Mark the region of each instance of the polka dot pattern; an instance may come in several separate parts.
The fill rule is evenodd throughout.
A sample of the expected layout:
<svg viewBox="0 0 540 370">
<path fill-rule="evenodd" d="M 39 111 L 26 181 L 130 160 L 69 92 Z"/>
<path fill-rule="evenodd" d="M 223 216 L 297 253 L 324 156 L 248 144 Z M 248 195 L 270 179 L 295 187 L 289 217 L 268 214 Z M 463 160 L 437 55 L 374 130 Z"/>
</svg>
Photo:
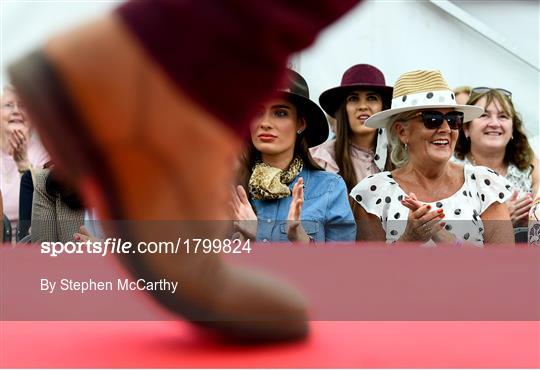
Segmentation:
<svg viewBox="0 0 540 370">
<path fill-rule="evenodd" d="M 488 207 L 495 202 L 504 202 L 510 197 L 512 188 L 503 177 L 488 171 L 485 167 L 465 165 L 464 174 L 465 181 L 461 188 L 446 198 L 427 203 L 431 205 L 433 209 L 440 209 L 444 210 L 445 229 L 460 239 L 479 246 L 483 245 L 483 233 L 484 229 L 481 216 Z M 402 205 L 401 202 L 406 194 L 389 172 L 381 172 L 363 180 L 352 190 L 351 195 L 367 212 L 377 216 L 386 235 L 387 243 L 398 241 L 406 228 L 409 209 Z"/>
<path fill-rule="evenodd" d="M 454 105 L 455 98 L 452 92 L 447 90 L 442 90 L 440 91 L 433 91 L 421 92 L 413 94 L 400 96 L 393 99 L 391 104 L 393 108 L 409 107 L 416 105 L 421 105 L 432 106 L 438 102 L 447 102 L 451 105 Z"/>
<path fill-rule="evenodd" d="M 519 170 L 513 163 L 509 163 L 506 174 L 504 177 L 509 183 L 504 187 L 508 190 L 518 190 L 524 193 L 532 192 L 532 168 L 528 168 L 523 170 Z M 464 163 L 469 165 L 473 165 L 472 164 L 467 157 L 463 161 L 453 158 L 452 161 L 459 163 Z M 498 172 L 489 169 L 489 171 L 496 174 Z"/>
</svg>

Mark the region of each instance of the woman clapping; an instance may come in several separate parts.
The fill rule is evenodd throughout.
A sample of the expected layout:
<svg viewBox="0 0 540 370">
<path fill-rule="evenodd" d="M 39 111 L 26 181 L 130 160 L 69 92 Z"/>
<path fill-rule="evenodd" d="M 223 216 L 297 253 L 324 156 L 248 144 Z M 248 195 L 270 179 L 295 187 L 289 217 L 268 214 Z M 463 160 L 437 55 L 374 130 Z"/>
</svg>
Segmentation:
<svg viewBox="0 0 540 370">
<path fill-rule="evenodd" d="M 360 239 L 385 240 L 389 242 L 414 241 L 432 243 L 470 243 L 481 246 L 485 243 L 514 243 L 512 227 L 505 201 L 509 199 L 511 186 L 505 179 L 486 167 L 455 164 L 450 161 L 463 123 L 482 115 L 482 107 L 457 105 L 453 93 L 439 71 L 414 71 L 403 74 L 395 84 L 391 109 L 372 116 L 366 123 L 367 127 L 387 128 L 389 141 L 392 148 L 391 160 L 398 168 L 391 172 L 383 172 L 367 177 L 352 190 L 351 194 L 357 202 L 355 213 L 359 230 L 358 235 Z"/>
</svg>

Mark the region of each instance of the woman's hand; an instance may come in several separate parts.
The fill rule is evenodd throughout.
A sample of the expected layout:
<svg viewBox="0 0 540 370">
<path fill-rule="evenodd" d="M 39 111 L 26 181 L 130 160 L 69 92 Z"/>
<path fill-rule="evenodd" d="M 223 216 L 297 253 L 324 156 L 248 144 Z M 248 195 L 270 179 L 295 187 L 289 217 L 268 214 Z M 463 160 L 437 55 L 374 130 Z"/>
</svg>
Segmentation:
<svg viewBox="0 0 540 370">
<path fill-rule="evenodd" d="M 74 240 L 78 242 L 84 242 L 88 241 L 93 242 L 99 242 L 100 240 L 93 235 L 88 231 L 84 225 L 83 225 L 79 227 L 79 232 L 74 234 Z"/>
<path fill-rule="evenodd" d="M 428 241 L 433 238 L 442 241 L 440 238 L 446 239 L 447 235 L 441 235 L 441 238 L 434 236 L 444 230 L 445 223 L 440 221 L 444 218 L 444 211 L 440 209 L 436 211 L 431 211 L 431 206 L 418 201 L 414 193 L 409 194 L 411 195 L 405 197 L 400 203 L 411 210 L 408 216 L 407 225 L 404 233 L 400 239 L 402 241 Z"/>
<path fill-rule="evenodd" d="M 13 158 L 17 165 L 19 172 L 24 171 L 30 168 L 30 163 L 28 159 L 28 130 L 20 129 L 21 128 L 16 128 L 11 131 L 9 138 L 10 152 Z"/>
<path fill-rule="evenodd" d="M 532 196 L 529 192 L 522 198 L 518 200 L 518 192 L 514 191 L 510 199 L 506 203 L 508 207 L 509 212 L 513 227 L 517 227 L 522 226 L 526 227 L 528 218 L 529 212 L 533 204 L 533 200 Z"/>
<path fill-rule="evenodd" d="M 233 216 L 236 221 L 234 225 L 235 227 L 235 231 L 241 233 L 244 238 L 254 240 L 256 239 L 258 223 L 257 221 L 257 217 L 248 199 L 246 192 L 242 186 L 238 185 L 233 191 L 232 197 L 232 201 L 230 205 L 233 213 Z"/>
<path fill-rule="evenodd" d="M 304 200 L 304 191 L 303 178 L 299 178 L 293 187 L 292 192 L 292 199 L 288 215 L 287 229 L 287 233 L 288 239 L 292 242 L 310 242 L 310 239 L 303 227 L 301 221 L 301 212 Z"/>
</svg>

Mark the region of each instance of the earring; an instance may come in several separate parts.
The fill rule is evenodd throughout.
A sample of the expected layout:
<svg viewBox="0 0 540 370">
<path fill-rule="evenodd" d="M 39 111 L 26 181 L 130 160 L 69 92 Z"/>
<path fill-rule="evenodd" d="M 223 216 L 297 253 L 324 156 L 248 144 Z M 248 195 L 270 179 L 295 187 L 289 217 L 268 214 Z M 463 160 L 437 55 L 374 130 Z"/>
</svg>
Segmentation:
<svg viewBox="0 0 540 370">
<path fill-rule="evenodd" d="M 302 133 L 303 132 L 300 128 L 298 131 L 297 129 L 297 133 L 298 135 Z"/>
<path fill-rule="evenodd" d="M 405 142 L 404 147 L 405 151 L 408 151 L 408 144 L 406 143 Z"/>
</svg>

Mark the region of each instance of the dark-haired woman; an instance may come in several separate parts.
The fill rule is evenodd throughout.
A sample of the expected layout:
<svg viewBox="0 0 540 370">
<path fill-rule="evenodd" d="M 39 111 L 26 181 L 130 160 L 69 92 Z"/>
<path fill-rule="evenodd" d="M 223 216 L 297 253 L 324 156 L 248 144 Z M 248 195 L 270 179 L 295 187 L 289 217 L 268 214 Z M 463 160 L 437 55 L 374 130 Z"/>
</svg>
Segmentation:
<svg viewBox="0 0 540 370">
<path fill-rule="evenodd" d="M 32 211 L 31 236 L 33 243 L 50 242 L 60 242 L 65 243 L 73 240 L 74 235 L 84 223 L 85 213 L 85 209 L 76 193 L 70 188 L 64 185 L 59 181 L 53 167 L 52 171 L 48 168 L 37 173 L 34 191 Z"/>
<path fill-rule="evenodd" d="M 529 212 L 533 202 L 533 194 L 537 193 L 539 182 L 539 175 L 538 162 L 525 134 L 522 121 L 513 104 L 510 92 L 506 90 L 480 87 L 473 89 L 467 104 L 482 107 L 485 111 L 481 116 L 465 124 L 458 140 L 455 150 L 455 157 L 468 164 L 485 166 L 495 171 L 506 178 L 513 187 L 513 194 L 507 202 L 513 226 L 526 226 Z"/>
<path fill-rule="evenodd" d="M 383 129 L 375 129 L 364 126 L 365 121 L 373 115 L 390 107 L 393 88 L 386 85 L 383 73 L 375 67 L 368 64 L 359 64 L 351 67 L 343 74 L 341 85 L 328 90 L 322 93 L 319 100 L 322 107 L 328 115 L 336 118 L 336 138 L 311 149 L 311 153 L 315 161 L 327 171 L 340 174 L 345 181 L 349 192 L 362 179 L 372 174 L 392 169 L 387 155 L 388 149 L 387 139 Z"/>
<path fill-rule="evenodd" d="M 308 148 L 324 141 L 328 134 L 328 128 L 324 114 L 320 108 L 310 100 L 307 84 L 299 74 L 293 71 L 288 72 L 288 87 L 280 91 L 280 95 L 260 108 L 260 113 L 251 126 L 251 142 L 242 159 L 240 174 L 240 184 L 236 190 L 232 208 L 236 219 L 240 221 L 240 231 L 247 237 L 256 239 L 263 242 L 274 241 L 309 242 L 339 241 L 354 240 L 356 235 L 356 227 L 348 201 L 347 189 L 341 177 L 324 171 L 311 158 Z"/>
</svg>

